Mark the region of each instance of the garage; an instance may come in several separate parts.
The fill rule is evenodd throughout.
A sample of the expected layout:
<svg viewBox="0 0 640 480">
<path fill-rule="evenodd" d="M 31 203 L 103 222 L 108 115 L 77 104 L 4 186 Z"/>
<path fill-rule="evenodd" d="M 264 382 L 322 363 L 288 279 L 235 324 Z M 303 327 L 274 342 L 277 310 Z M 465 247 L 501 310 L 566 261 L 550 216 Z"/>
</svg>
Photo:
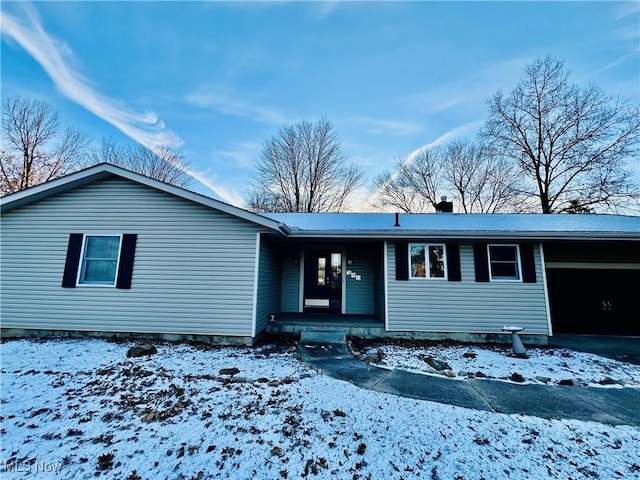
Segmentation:
<svg viewBox="0 0 640 480">
<path fill-rule="evenodd" d="M 637 243 L 613 242 L 591 242 L 587 243 L 557 243 L 544 246 L 547 272 L 547 284 L 552 324 L 554 334 L 579 334 L 640 336 L 640 254 Z"/>
</svg>

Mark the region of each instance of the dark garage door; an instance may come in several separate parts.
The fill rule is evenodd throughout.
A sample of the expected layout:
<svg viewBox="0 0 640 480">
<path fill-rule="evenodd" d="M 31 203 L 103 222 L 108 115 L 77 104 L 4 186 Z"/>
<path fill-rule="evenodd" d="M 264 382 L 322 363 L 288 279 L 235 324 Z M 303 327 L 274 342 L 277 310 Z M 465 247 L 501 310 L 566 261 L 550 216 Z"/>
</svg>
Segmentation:
<svg viewBox="0 0 640 480">
<path fill-rule="evenodd" d="M 640 336 L 640 270 L 633 269 L 547 269 L 548 286 L 553 332 L 558 333 Z"/>
</svg>

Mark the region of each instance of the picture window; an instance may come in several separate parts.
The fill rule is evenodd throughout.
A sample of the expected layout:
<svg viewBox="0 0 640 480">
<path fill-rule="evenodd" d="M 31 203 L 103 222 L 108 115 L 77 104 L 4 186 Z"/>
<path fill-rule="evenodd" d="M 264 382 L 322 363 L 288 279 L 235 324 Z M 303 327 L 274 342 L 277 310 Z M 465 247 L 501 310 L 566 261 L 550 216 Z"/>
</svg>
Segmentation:
<svg viewBox="0 0 640 480">
<path fill-rule="evenodd" d="M 447 279 L 446 254 L 445 244 L 409 244 L 409 268 L 410 278 L 415 279 Z"/>
</svg>

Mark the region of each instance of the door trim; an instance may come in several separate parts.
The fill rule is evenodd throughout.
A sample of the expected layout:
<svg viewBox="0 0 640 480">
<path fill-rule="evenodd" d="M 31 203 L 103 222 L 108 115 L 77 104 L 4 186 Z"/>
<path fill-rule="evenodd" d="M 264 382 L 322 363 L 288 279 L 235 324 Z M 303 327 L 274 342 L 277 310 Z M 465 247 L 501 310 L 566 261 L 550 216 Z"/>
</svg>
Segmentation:
<svg viewBox="0 0 640 480">
<path fill-rule="evenodd" d="M 342 261 L 341 270 L 342 274 L 341 285 L 342 292 L 341 293 L 341 310 L 340 314 L 345 314 L 346 310 L 346 288 L 347 284 L 346 277 L 347 254 L 346 249 L 342 249 Z"/>
<path fill-rule="evenodd" d="M 299 313 L 304 313 L 304 275 L 305 253 L 305 249 L 301 247 L 300 251 L 299 272 Z"/>
</svg>

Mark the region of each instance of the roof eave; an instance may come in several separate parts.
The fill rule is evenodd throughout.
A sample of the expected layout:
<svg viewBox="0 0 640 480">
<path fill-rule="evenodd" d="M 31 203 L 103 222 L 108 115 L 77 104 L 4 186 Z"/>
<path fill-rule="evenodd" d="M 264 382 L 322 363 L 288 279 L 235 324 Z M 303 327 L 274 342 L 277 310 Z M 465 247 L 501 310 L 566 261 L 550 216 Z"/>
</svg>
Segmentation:
<svg viewBox="0 0 640 480">
<path fill-rule="evenodd" d="M 327 231 L 293 230 L 287 235 L 292 238 L 361 239 L 409 239 L 422 238 L 471 239 L 481 240 L 500 239 L 557 240 L 640 240 L 640 233 L 630 232 L 554 232 L 492 231 L 419 230 L 392 231 L 386 230 L 352 231 Z"/>
<path fill-rule="evenodd" d="M 82 186 L 114 176 L 126 179 L 223 212 L 286 235 L 288 231 L 286 225 L 271 219 L 195 192 L 153 179 L 137 173 L 108 164 L 103 163 L 74 173 L 67 176 L 8 195 L 0 199 L 0 212 L 5 213 L 12 210 Z"/>
<path fill-rule="evenodd" d="M 96 171 L 88 172 L 89 169 L 78 172 L 41 184 L 10 194 L 4 197 L 0 198 L 0 211 L 4 213 L 23 206 L 28 205 L 58 194 L 98 181 L 108 178 L 115 174 L 107 169 Z"/>
</svg>

